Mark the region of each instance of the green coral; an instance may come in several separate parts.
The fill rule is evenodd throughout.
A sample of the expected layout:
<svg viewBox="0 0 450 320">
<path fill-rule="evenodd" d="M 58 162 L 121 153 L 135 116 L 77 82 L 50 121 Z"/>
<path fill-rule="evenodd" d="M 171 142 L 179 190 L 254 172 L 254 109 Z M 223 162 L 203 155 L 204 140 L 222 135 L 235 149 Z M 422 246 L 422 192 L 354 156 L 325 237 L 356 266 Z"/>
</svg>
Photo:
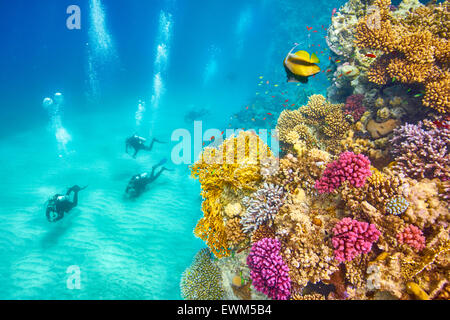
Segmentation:
<svg viewBox="0 0 450 320">
<path fill-rule="evenodd" d="M 199 251 L 194 258 L 193 262 L 190 267 L 186 269 L 182 276 L 181 283 L 181 294 L 184 300 L 224 300 L 225 292 L 222 286 L 222 278 L 220 270 L 216 262 L 211 259 L 211 251 L 207 248 L 206 248 Z"/>
</svg>

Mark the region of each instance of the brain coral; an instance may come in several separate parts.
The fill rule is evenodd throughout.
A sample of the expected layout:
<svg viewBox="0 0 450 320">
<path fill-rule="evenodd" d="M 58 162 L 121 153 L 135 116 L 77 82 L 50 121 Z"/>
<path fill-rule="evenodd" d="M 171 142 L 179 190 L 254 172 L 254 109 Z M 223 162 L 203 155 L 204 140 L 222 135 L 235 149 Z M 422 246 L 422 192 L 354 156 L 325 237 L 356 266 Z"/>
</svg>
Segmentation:
<svg viewBox="0 0 450 320">
<path fill-rule="evenodd" d="M 252 283 L 256 290 L 265 294 L 272 299 L 281 300 L 285 300 L 289 299 L 291 286 L 289 275 L 289 269 L 283 260 L 280 254 L 281 246 L 280 242 L 276 239 L 269 238 L 265 238 L 253 244 L 250 253 L 247 258 L 247 263 L 250 269 L 250 274 L 252 279 Z"/>
<path fill-rule="evenodd" d="M 210 256 L 211 252 L 206 248 L 199 251 L 194 258 L 192 265 L 186 269 L 182 276 L 181 283 L 181 293 L 184 300 L 223 300 L 225 293 L 222 287 L 222 278 L 220 270 L 215 262 L 211 260 Z"/>
</svg>

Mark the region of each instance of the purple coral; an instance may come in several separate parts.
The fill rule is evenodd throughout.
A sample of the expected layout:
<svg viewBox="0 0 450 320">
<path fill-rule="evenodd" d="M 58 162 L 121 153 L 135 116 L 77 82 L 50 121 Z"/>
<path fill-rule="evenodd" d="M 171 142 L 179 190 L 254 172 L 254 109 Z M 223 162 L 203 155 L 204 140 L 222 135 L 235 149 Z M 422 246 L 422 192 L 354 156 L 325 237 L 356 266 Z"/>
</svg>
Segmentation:
<svg viewBox="0 0 450 320">
<path fill-rule="evenodd" d="M 366 112 L 366 109 L 363 104 L 364 95 L 360 94 L 356 94 L 349 96 L 346 100 L 346 101 L 344 109 L 344 113 L 347 115 L 351 115 L 355 121 L 359 121 L 364 113 Z"/>
<path fill-rule="evenodd" d="M 281 246 L 279 240 L 270 238 L 264 238 L 253 244 L 250 253 L 247 258 L 247 265 L 249 266 L 252 283 L 256 290 L 265 294 L 272 299 L 279 300 L 285 300 L 289 299 L 291 286 L 289 274 L 289 268 L 283 260 L 280 254 Z"/>
<path fill-rule="evenodd" d="M 399 128 L 394 130 L 394 135 L 391 141 L 392 147 L 391 152 L 394 157 L 397 164 L 396 169 L 408 176 L 416 179 L 431 178 L 429 179 L 438 178 L 444 181 L 449 180 L 449 174 L 450 156 L 448 152 L 450 140 L 450 121 L 442 121 L 442 125 L 428 130 L 422 127 L 424 123 L 420 122 L 416 125 L 407 123 Z"/>
<path fill-rule="evenodd" d="M 285 199 L 285 195 L 283 187 L 277 185 L 264 183 L 263 187 L 249 197 L 246 197 L 242 200 L 247 207 L 247 213 L 242 217 L 241 222 L 243 226 L 243 231 L 247 233 L 252 232 L 258 228 L 259 226 L 267 221 L 271 222 L 284 203 Z"/>
<path fill-rule="evenodd" d="M 425 247 L 425 237 L 423 236 L 423 232 L 417 227 L 413 225 L 408 225 L 403 231 L 397 234 L 397 239 L 400 244 L 406 244 L 418 252 L 424 249 Z"/>
<path fill-rule="evenodd" d="M 334 251 L 335 259 L 340 262 L 349 261 L 353 260 L 356 256 L 370 252 L 372 247 L 373 242 L 376 242 L 381 234 L 374 224 L 370 224 L 366 222 L 361 222 L 347 217 L 338 222 L 333 229 L 333 234 L 332 243 L 335 250 Z"/>
<path fill-rule="evenodd" d="M 339 188 L 344 181 L 348 181 L 355 187 L 362 187 L 365 183 L 367 177 L 371 176 L 370 165 L 370 160 L 365 156 L 361 154 L 356 155 L 352 152 L 347 151 L 341 154 L 338 160 L 328 164 L 321 178 L 316 181 L 315 187 L 319 193 L 327 193 L 332 192 L 336 189 Z"/>
</svg>

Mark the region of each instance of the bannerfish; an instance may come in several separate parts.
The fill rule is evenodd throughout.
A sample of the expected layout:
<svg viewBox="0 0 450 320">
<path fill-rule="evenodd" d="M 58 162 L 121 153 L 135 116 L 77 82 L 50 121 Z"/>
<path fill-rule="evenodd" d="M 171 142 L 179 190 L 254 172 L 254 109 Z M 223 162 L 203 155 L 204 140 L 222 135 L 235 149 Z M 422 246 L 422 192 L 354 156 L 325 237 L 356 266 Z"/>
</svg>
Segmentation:
<svg viewBox="0 0 450 320">
<path fill-rule="evenodd" d="M 294 54 L 291 52 L 296 48 L 294 47 L 287 55 L 284 61 L 284 65 L 287 76 L 287 82 L 294 82 L 307 83 L 309 77 L 314 75 L 320 72 L 321 70 L 317 63 L 320 63 L 320 61 L 316 54 L 312 53 L 311 55 L 305 51 L 298 51 Z"/>
</svg>

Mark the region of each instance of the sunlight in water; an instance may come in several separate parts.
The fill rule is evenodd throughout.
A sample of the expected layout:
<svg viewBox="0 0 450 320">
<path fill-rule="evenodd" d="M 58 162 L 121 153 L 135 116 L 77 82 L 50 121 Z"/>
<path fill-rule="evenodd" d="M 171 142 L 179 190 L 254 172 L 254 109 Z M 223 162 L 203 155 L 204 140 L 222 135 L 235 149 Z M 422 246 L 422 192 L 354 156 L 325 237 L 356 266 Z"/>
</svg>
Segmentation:
<svg viewBox="0 0 450 320">
<path fill-rule="evenodd" d="M 253 15 L 252 11 L 250 7 L 245 7 L 242 11 L 239 17 L 239 18 L 236 29 L 236 35 L 237 41 L 236 48 L 236 52 L 237 58 L 241 56 L 244 45 L 245 35 L 248 30 L 249 29 L 253 19 Z"/>
<path fill-rule="evenodd" d="M 155 112 L 159 107 L 160 99 L 163 93 L 164 89 L 163 75 L 167 68 L 170 49 L 170 43 L 172 35 L 173 23 L 171 14 L 161 11 L 159 19 L 158 35 L 157 36 L 156 53 L 154 65 L 153 90 L 151 100 L 151 106 L 152 110 L 151 115 L 151 129 L 153 129 L 154 123 L 156 121 Z"/>
<path fill-rule="evenodd" d="M 105 14 L 101 0 L 90 0 L 90 14 L 89 41 L 87 44 L 88 48 L 88 77 L 90 89 L 89 97 L 94 100 L 98 97 L 100 89 L 99 86 L 99 71 L 114 62 L 117 56 L 113 43 L 112 38 L 106 27 Z"/>
</svg>

